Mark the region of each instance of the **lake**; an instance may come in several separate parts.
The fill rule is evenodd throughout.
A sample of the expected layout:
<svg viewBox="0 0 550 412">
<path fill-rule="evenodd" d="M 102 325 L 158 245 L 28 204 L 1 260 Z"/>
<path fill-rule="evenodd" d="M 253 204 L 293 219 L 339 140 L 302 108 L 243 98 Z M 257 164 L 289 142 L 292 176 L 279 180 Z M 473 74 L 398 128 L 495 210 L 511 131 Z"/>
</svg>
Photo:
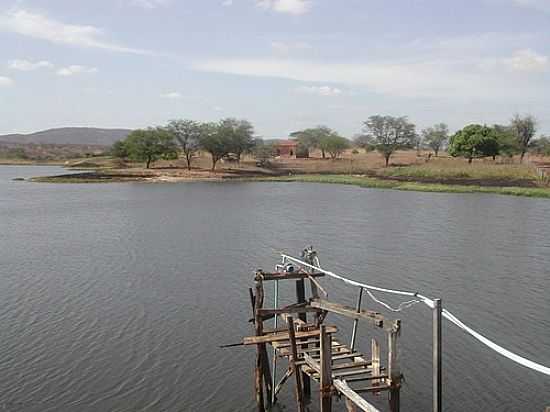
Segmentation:
<svg viewBox="0 0 550 412">
<path fill-rule="evenodd" d="M 314 245 L 325 268 L 374 285 L 417 291 L 443 299 L 443 305 L 467 324 L 508 349 L 549 367 L 550 363 L 550 200 L 474 194 L 437 194 L 368 189 L 350 186 L 292 183 L 261 183 L 251 182 L 160 184 L 129 183 L 111 184 L 46 184 L 11 181 L 15 177 L 61 174 L 61 168 L 0 166 L 0 411 L 254 411 L 253 388 L 254 348 L 219 349 L 218 345 L 238 342 L 242 336 L 253 334 L 248 293 L 255 269 L 272 270 L 282 250 L 296 256 L 305 245 Z M 443 329 L 444 403 L 445 411 L 543 411 L 550 403 L 550 378 L 507 360 L 445 321 Z M 431 314 L 425 305 L 416 305 L 397 315 L 402 320 L 401 361 L 405 381 L 402 391 L 402 411 L 431 410 Z M 323 280 L 334 300 L 354 305 L 355 291 L 334 280 Z M 282 410 L 295 410 L 292 384 L 284 389 L 280 399 Z M 371 330 L 366 326 L 359 328 L 358 347 L 368 352 Z M 351 322 L 329 316 L 348 336 Z M 292 298 L 293 285 L 282 285 L 282 297 Z M 365 307 L 385 313 L 379 305 L 366 298 Z M 399 303 L 399 297 L 376 294 L 394 305 Z M 385 394 L 372 402 L 386 408 Z M 342 401 L 334 410 L 345 410 Z"/>
</svg>

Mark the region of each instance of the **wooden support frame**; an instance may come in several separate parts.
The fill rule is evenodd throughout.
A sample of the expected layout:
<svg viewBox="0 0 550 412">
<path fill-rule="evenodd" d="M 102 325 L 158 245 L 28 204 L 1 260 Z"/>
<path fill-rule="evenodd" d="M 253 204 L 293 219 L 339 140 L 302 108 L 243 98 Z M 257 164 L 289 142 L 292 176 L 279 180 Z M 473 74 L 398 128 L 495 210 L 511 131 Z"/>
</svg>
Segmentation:
<svg viewBox="0 0 550 412">
<path fill-rule="evenodd" d="M 284 272 L 268 273 L 260 272 L 262 277 L 263 282 L 264 281 L 287 280 L 302 280 L 310 278 L 316 278 L 326 276 L 322 273 L 306 273 L 297 271 L 295 272 Z"/>
<path fill-rule="evenodd" d="M 384 317 L 380 313 L 367 310 L 363 310 L 357 311 L 358 309 L 347 306 L 319 299 L 315 299 L 310 302 L 311 307 L 334 313 L 355 319 L 360 319 L 367 320 L 371 325 L 382 328 L 384 325 Z"/>
<path fill-rule="evenodd" d="M 398 353 L 397 342 L 400 334 L 401 324 L 401 320 L 394 320 L 391 330 L 388 333 L 388 372 L 390 383 L 390 412 L 399 412 L 400 408 L 400 396 L 401 374 L 398 359 Z"/>
<path fill-rule="evenodd" d="M 265 342 L 257 342 L 257 349 L 255 373 L 255 382 L 257 407 L 259 412 L 264 412 L 266 404 L 264 397 L 264 383 L 265 387 L 268 407 L 271 405 L 272 395 L 272 387 L 269 361 Z M 263 305 L 264 297 L 263 283 L 261 277 L 257 275 L 256 277 L 254 301 L 255 328 L 256 336 L 260 338 L 263 334 L 263 320 L 259 312 Z"/>
<path fill-rule="evenodd" d="M 293 319 L 290 315 L 288 318 L 288 327 L 291 355 L 289 359 L 290 367 L 295 377 L 296 387 L 295 394 L 298 408 L 298 412 L 305 412 L 304 395 L 302 387 L 302 377 L 300 372 L 300 368 L 296 364 L 298 357 L 298 353 L 296 344 L 295 331 L 295 327 Z"/>
<path fill-rule="evenodd" d="M 332 383 L 332 335 L 327 332 L 325 324 L 320 326 L 320 347 L 321 351 L 320 364 L 320 412 L 332 412 L 332 390 L 333 392 Z"/>
</svg>

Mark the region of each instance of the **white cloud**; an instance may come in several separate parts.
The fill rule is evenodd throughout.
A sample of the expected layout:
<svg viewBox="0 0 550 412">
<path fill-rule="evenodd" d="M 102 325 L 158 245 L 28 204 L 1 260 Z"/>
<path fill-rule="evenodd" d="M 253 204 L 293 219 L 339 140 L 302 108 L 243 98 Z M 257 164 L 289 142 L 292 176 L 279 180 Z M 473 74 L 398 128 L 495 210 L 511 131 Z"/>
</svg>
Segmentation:
<svg viewBox="0 0 550 412">
<path fill-rule="evenodd" d="M 78 74 L 93 73 L 97 73 L 98 69 L 94 67 L 90 67 L 79 65 L 71 65 L 66 67 L 60 68 L 56 73 L 60 76 L 66 77 Z"/>
<path fill-rule="evenodd" d="M 174 91 L 170 92 L 162 93 L 161 96 L 162 98 L 171 99 L 178 99 L 182 98 L 182 94 L 178 92 Z"/>
<path fill-rule="evenodd" d="M 339 88 L 327 86 L 302 86 L 296 89 L 300 93 L 310 94 L 327 97 L 333 97 L 337 96 L 342 95 L 343 91 Z"/>
<path fill-rule="evenodd" d="M 497 99 L 505 97 L 522 98 L 541 94 L 540 86 L 531 82 L 529 78 L 510 71 L 494 70 L 490 72 L 481 70 L 475 61 L 429 60 L 418 62 L 329 63 L 304 60 L 278 59 L 213 59 L 194 63 L 194 68 L 198 70 L 249 76 L 256 76 L 288 79 L 308 82 L 331 83 L 366 87 L 371 92 L 380 94 L 411 98 L 425 97 L 430 98 L 461 99 Z M 518 87 L 510 88 L 509 84 L 514 84 Z"/>
<path fill-rule="evenodd" d="M 513 3 L 518 6 L 526 8 L 530 8 L 541 11 L 550 13 L 550 1 L 546 0 L 512 0 Z"/>
<path fill-rule="evenodd" d="M 276 41 L 271 42 L 272 49 L 276 52 L 282 54 L 288 54 L 293 51 L 302 51 L 307 50 L 312 48 L 312 46 L 305 42 L 293 42 L 295 43 Z"/>
<path fill-rule="evenodd" d="M 232 6 L 233 4 L 233 0 L 225 0 L 222 2 L 222 6 L 227 7 Z"/>
<path fill-rule="evenodd" d="M 125 53 L 144 54 L 151 54 L 150 52 L 142 50 L 127 47 L 110 42 L 103 39 L 103 33 L 101 29 L 90 25 L 83 25 L 67 24 L 53 19 L 41 14 L 35 13 L 22 9 L 12 9 L 0 14 L 0 31 L 16 33 L 22 35 L 51 42 L 51 43 L 68 45 L 87 48 L 96 48 Z"/>
<path fill-rule="evenodd" d="M 268 10 L 272 10 L 276 12 L 285 13 L 295 15 L 299 15 L 304 14 L 310 11 L 312 2 L 309 0 L 256 0 L 256 4 L 260 7 Z"/>
<path fill-rule="evenodd" d="M 11 69 L 23 71 L 31 71 L 36 70 L 42 68 L 47 68 L 52 69 L 54 66 L 51 62 L 44 60 L 33 62 L 28 60 L 20 59 L 14 59 L 9 62 L 9 66 Z"/>
<path fill-rule="evenodd" d="M 171 1 L 169 0 L 132 0 L 132 4 L 136 6 L 144 8 L 149 10 L 164 6 L 165 6 Z"/>
<path fill-rule="evenodd" d="M 544 71 L 550 67 L 550 61 L 548 57 L 540 54 L 530 49 L 525 49 L 516 51 L 512 57 L 508 59 L 505 59 L 505 63 L 513 70 L 516 71 L 531 72 Z"/>
<path fill-rule="evenodd" d="M 10 86 L 14 84 L 14 82 L 11 78 L 3 76 L 0 76 L 0 87 L 6 87 Z"/>
</svg>

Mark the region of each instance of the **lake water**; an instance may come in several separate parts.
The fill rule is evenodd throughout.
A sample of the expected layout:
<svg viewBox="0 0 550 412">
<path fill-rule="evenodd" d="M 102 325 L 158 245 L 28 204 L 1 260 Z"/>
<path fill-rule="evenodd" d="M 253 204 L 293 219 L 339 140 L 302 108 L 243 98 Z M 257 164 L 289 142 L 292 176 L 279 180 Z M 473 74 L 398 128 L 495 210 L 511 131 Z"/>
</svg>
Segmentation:
<svg viewBox="0 0 550 412">
<path fill-rule="evenodd" d="M 253 384 L 254 348 L 218 349 L 219 344 L 235 342 L 252 333 L 248 292 L 255 268 L 273 269 L 281 250 L 297 255 L 305 245 L 314 244 L 325 267 L 378 286 L 417 290 L 443 299 L 443 304 L 465 322 L 508 349 L 548 366 L 550 361 L 550 201 L 479 194 L 435 194 L 363 189 L 350 186 L 289 183 L 79 184 L 64 185 L 15 182 L 11 178 L 62 173 L 58 167 L 0 167 L 0 411 L 254 411 Z M 543 411 L 550 403 L 550 377 L 528 370 L 498 355 L 446 322 L 444 326 L 444 402 L 446 411 Z M 423 305 L 416 305 L 397 315 L 402 319 L 401 362 L 406 381 L 402 390 L 402 411 L 426 411 L 431 409 L 431 312 Z M 339 282 L 324 280 L 333 299 L 353 304 L 355 292 Z M 281 407 L 287 411 L 295 410 L 291 385 L 282 390 Z M 359 328 L 358 347 L 369 352 L 371 331 L 365 326 Z M 348 334 L 351 323 L 328 317 Z M 291 299 L 293 285 L 286 285 L 280 293 Z M 381 307 L 367 299 L 366 307 L 383 312 Z M 372 401 L 385 408 L 385 395 Z M 381 296 L 396 305 L 396 297 Z M 341 401 L 334 410 L 345 410 Z"/>
</svg>

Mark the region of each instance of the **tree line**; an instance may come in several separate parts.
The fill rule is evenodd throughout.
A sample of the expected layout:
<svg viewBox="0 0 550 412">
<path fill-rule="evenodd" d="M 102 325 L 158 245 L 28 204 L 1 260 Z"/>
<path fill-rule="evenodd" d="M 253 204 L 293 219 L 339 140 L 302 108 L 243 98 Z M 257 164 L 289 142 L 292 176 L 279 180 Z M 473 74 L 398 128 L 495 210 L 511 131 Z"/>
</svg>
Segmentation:
<svg viewBox="0 0 550 412">
<path fill-rule="evenodd" d="M 536 119 L 529 115 L 525 116 L 515 115 L 507 125 L 495 125 L 491 126 L 475 124 L 469 125 L 450 136 L 448 125 L 440 123 L 417 132 L 416 126 L 405 116 L 372 115 L 363 124 L 363 132 L 355 137 L 352 142 L 327 126 L 319 126 L 291 133 L 291 137 L 297 141 L 297 157 L 309 157 L 311 150 L 320 150 L 322 158 L 336 159 L 346 150 L 353 146 L 369 151 L 376 150 L 384 157 L 386 166 L 390 163 L 391 156 L 399 149 L 432 149 L 436 158 L 440 151 L 446 149 L 452 157 L 465 157 L 470 163 L 476 158 L 520 155 L 521 162 L 528 149 L 540 154 L 550 154 L 550 139 L 543 137 L 534 141 L 537 127 Z M 134 130 L 125 139 L 114 144 L 112 150 L 113 156 L 144 162 L 148 169 L 153 161 L 161 159 L 177 159 L 180 152 L 185 159 L 189 170 L 198 151 L 203 150 L 211 155 L 213 171 L 220 159 L 229 158 L 239 162 L 244 153 L 252 153 L 262 165 L 275 155 L 273 146 L 256 137 L 253 126 L 249 121 L 242 119 L 227 118 L 216 122 L 199 122 L 191 120 L 172 120 L 165 126 Z"/>
</svg>

